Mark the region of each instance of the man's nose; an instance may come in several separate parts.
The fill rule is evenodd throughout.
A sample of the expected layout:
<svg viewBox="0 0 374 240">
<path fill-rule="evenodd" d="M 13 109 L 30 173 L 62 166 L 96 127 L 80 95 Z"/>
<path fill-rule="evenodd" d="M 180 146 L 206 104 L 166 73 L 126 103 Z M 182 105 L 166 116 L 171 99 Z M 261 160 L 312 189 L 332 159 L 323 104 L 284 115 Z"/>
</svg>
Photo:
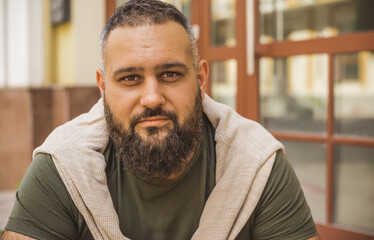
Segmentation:
<svg viewBox="0 0 374 240">
<path fill-rule="evenodd" d="M 141 105 L 145 107 L 153 109 L 154 108 L 161 106 L 165 103 L 165 99 L 162 91 L 162 87 L 158 81 L 159 80 L 155 77 L 148 77 L 145 79 L 144 86 L 142 96 L 140 102 Z"/>
</svg>

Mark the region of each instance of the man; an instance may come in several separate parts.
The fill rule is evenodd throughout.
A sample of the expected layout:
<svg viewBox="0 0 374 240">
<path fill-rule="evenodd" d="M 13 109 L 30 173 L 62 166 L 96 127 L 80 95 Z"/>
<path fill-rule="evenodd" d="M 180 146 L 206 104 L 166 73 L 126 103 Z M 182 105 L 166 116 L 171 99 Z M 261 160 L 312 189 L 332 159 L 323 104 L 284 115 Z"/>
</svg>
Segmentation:
<svg viewBox="0 0 374 240">
<path fill-rule="evenodd" d="M 90 112 L 56 129 L 34 153 L 35 157 L 17 193 L 17 199 L 6 228 L 5 239 L 122 239 L 318 239 L 317 234 L 311 214 L 293 170 L 286 160 L 280 144 L 259 125 L 241 117 L 232 110 L 212 101 L 205 93 L 208 76 L 208 63 L 204 60 L 198 60 L 197 50 L 191 27 L 181 13 L 172 6 L 155 0 L 133 0 L 120 7 L 108 21 L 101 35 L 102 69 L 97 71 L 97 82 L 103 98 Z"/>
</svg>

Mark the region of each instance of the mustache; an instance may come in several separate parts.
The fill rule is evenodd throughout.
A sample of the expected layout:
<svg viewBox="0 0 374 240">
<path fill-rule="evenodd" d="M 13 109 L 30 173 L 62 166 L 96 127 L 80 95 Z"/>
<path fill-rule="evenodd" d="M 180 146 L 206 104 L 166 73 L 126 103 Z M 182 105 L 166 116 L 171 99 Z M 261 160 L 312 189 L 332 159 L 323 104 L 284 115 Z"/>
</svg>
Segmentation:
<svg viewBox="0 0 374 240">
<path fill-rule="evenodd" d="M 147 108 L 140 114 L 133 116 L 130 121 L 130 125 L 131 129 L 133 129 L 137 123 L 141 120 L 145 118 L 159 116 L 164 116 L 169 118 L 174 122 L 172 123 L 177 123 L 177 120 L 178 118 L 175 112 L 170 111 L 166 111 L 160 107 L 157 107 L 153 109 L 149 108 Z"/>
</svg>

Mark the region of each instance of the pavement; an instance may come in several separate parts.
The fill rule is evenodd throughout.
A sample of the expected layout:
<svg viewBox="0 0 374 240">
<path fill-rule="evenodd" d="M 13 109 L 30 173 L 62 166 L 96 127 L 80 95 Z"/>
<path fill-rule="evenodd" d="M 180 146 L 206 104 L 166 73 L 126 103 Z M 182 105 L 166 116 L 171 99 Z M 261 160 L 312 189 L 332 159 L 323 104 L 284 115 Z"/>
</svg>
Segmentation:
<svg viewBox="0 0 374 240">
<path fill-rule="evenodd" d="M 10 190 L 8 191 L 0 191 L 0 230 L 4 229 L 8 220 L 10 214 L 15 200 L 16 196 L 15 197 L 16 191 L 14 190 Z"/>
</svg>

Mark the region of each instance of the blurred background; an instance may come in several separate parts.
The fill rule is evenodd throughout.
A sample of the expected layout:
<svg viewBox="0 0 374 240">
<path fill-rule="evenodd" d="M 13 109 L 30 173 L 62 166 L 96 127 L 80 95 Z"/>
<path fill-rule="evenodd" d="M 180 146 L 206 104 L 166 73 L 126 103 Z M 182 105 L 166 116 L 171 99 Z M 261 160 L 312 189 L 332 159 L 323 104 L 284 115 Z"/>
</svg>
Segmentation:
<svg viewBox="0 0 374 240">
<path fill-rule="evenodd" d="M 208 60 L 211 69 L 208 93 L 215 99 L 236 109 L 241 115 L 260 122 L 285 145 L 287 155 L 294 167 L 310 206 L 322 239 L 374 239 L 374 0 L 168 0 L 185 14 L 192 24 L 198 45 L 200 57 Z M 95 71 L 100 66 L 99 53 L 99 36 L 106 20 L 113 12 L 115 8 L 127 1 L 113 0 L 0 0 L 0 211 L 0 230 L 4 227 L 15 197 L 15 192 L 31 160 L 32 150 L 41 144 L 47 135 L 57 126 L 88 110 L 100 97 L 96 86 Z"/>
</svg>

